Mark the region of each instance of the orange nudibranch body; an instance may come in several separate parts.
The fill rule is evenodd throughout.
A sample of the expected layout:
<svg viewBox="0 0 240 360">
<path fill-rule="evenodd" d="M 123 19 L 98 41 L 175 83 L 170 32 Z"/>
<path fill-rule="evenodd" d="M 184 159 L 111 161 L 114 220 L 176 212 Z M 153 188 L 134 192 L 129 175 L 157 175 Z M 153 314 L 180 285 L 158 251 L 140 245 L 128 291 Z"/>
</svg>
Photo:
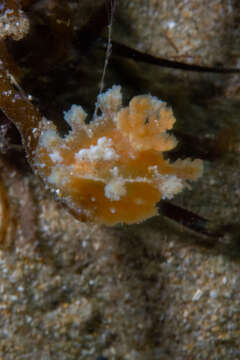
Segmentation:
<svg viewBox="0 0 240 360">
<path fill-rule="evenodd" d="M 65 113 L 65 118 L 72 130 L 64 137 L 59 136 L 54 125 L 43 118 L 40 124 L 41 133 L 34 153 L 33 164 L 38 173 L 49 186 L 55 190 L 56 194 L 72 211 L 81 220 L 110 225 L 118 223 L 136 223 L 157 214 L 156 203 L 163 198 L 171 199 L 175 195 L 184 189 L 187 180 L 196 180 L 202 173 L 202 161 L 198 159 L 192 161 L 189 159 L 181 160 L 171 163 L 163 157 L 163 152 L 173 149 L 177 143 L 175 137 L 165 132 L 174 126 L 175 120 L 171 108 L 167 107 L 166 103 L 149 95 L 137 96 L 132 99 L 128 107 L 122 107 L 122 98 L 120 86 L 114 86 L 109 90 L 98 96 L 97 106 L 101 109 L 102 114 L 94 118 L 89 124 L 85 124 L 86 114 L 81 106 L 73 105 L 69 111 Z"/>
</svg>

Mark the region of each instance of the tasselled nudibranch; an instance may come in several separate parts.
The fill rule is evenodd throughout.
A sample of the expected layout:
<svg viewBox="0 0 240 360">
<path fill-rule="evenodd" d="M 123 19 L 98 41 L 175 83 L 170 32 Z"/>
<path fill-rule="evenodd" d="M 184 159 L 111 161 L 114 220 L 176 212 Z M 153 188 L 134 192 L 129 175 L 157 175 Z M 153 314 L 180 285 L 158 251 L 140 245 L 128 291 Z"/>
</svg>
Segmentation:
<svg viewBox="0 0 240 360">
<path fill-rule="evenodd" d="M 195 180 L 202 175 L 203 165 L 201 160 L 197 159 L 193 160 L 189 159 L 178 160 L 173 163 L 164 158 L 163 153 L 172 149 L 177 145 L 177 139 L 166 131 L 173 128 L 175 120 L 172 110 L 166 103 L 150 95 L 135 96 L 126 108 L 122 106 L 121 86 L 113 86 L 111 89 L 99 95 L 96 104 L 101 111 L 101 115 L 96 116 L 89 124 L 84 123 L 87 115 L 81 106 L 72 105 L 69 111 L 65 112 L 64 117 L 71 128 L 70 132 L 62 138 L 53 123 L 43 118 L 37 128 L 38 140 L 32 155 L 31 163 L 48 187 L 54 190 L 58 198 L 65 203 L 80 220 L 110 225 L 118 223 L 134 223 L 142 221 L 157 214 L 156 204 L 162 199 L 171 199 L 185 188 L 188 180 Z"/>
</svg>

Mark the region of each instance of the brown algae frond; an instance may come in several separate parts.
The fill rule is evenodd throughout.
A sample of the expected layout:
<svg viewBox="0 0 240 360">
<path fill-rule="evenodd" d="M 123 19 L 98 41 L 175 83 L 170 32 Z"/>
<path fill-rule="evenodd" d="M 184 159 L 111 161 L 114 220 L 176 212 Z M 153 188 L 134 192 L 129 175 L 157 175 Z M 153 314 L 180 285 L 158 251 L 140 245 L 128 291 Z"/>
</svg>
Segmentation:
<svg viewBox="0 0 240 360">
<path fill-rule="evenodd" d="M 187 180 L 196 180 L 202 173 L 202 161 L 198 159 L 193 161 L 189 159 L 181 160 L 171 163 L 163 157 L 163 152 L 173 149 L 177 143 L 175 137 L 165 132 L 173 127 L 175 120 L 171 109 L 162 101 L 149 95 L 137 96 L 132 99 L 128 107 L 122 108 L 122 96 L 120 86 L 113 86 L 110 90 L 98 96 L 97 106 L 101 109 L 102 115 L 95 117 L 90 124 L 85 124 L 86 114 L 81 106 L 73 105 L 69 111 L 65 113 L 65 119 L 72 129 L 64 138 L 60 137 L 54 125 L 46 119 L 42 119 L 38 127 L 33 130 L 37 134 L 35 151 L 31 152 L 32 156 L 31 163 L 43 180 L 70 209 L 81 220 L 111 225 L 118 223 L 133 223 L 141 221 L 157 214 L 156 203 L 163 198 L 171 199 L 175 195 L 184 189 Z"/>
</svg>

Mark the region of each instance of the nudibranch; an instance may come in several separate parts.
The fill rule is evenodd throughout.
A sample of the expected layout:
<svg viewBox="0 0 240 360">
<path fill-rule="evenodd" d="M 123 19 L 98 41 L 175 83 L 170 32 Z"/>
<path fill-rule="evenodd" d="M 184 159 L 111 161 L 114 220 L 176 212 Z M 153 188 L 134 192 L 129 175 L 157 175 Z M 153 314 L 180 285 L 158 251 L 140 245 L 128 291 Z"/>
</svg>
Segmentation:
<svg viewBox="0 0 240 360">
<path fill-rule="evenodd" d="M 62 138 L 53 123 L 43 118 L 37 128 L 32 130 L 36 132 L 36 145 L 31 154 L 31 163 L 48 187 L 54 190 L 57 197 L 63 201 L 80 220 L 110 225 L 118 223 L 136 223 L 157 214 L 157 202 L 164 198 L 170 199 L 188 185 L 186 180 L 196 180 L 202 173 L 202 161 L 198 159 L 192 160 L 188 159 L 176 161 L 172 163 L 165 159 L 163 153 L 174 148 L 178 142 L 174 136 L 166 132 L 174 126 L 175 120 L 172 110 L 166 103 L 150 95 L 137 96 L 132 99 L 127 107 L 122 106 L 121 86 L 114 86 L 109 90 L 98 96 L 96 107 L 101 111 L 100 115 L 95 115 L 89 125 L 85 121 L 87 115 L 81 106 L 73 105 L 63 116 L 72 129 Z"/>
</svg>

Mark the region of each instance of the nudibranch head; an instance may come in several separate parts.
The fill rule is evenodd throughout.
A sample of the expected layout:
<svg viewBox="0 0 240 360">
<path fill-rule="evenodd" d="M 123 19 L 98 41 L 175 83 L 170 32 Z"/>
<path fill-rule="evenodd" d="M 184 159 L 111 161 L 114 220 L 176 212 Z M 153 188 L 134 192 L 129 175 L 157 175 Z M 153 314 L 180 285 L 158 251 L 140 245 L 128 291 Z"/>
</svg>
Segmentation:
<svg viewBox="0 0 240 360">
<path fill-rule="evenodd" d="M 73 212 L 79 219 L 87 221 L 110 225 L 118 223 L 133 223 L 138 222 L 157 214 L 156 203 L 163 198 L 170 199 L 187 185 L 185 180 L 196 180 L 202 173 L 202 161 L 186 159 L 171 163 L 163 157 L 163 152 L 170 150 L 176 146 L 177 142 L 174 136 L 168 134 L 166 130 L 171 129 L 175 121 L 171 108 L 167 107 L 166 103 L 149 95 L 137 96 L 132 99 L 128 107 L 122 108 L 121 86 L 113 86 L 110 90 L 98 96 L 97 106 L 101 111 L 101 115 L 95 117 L 89 124 L 85 124 L 86 114 L 81 106 L 73 105 L 69 111 L 65 113 L 65 118 L 72 130 L 64 137 L 59 136 L 54 125 L 43 118 L 40 126 L 41 132 L 35 153 L 33 163 L 37 171 L 46 183 L 55 191 L 57 195 Z"/>
</svg>

